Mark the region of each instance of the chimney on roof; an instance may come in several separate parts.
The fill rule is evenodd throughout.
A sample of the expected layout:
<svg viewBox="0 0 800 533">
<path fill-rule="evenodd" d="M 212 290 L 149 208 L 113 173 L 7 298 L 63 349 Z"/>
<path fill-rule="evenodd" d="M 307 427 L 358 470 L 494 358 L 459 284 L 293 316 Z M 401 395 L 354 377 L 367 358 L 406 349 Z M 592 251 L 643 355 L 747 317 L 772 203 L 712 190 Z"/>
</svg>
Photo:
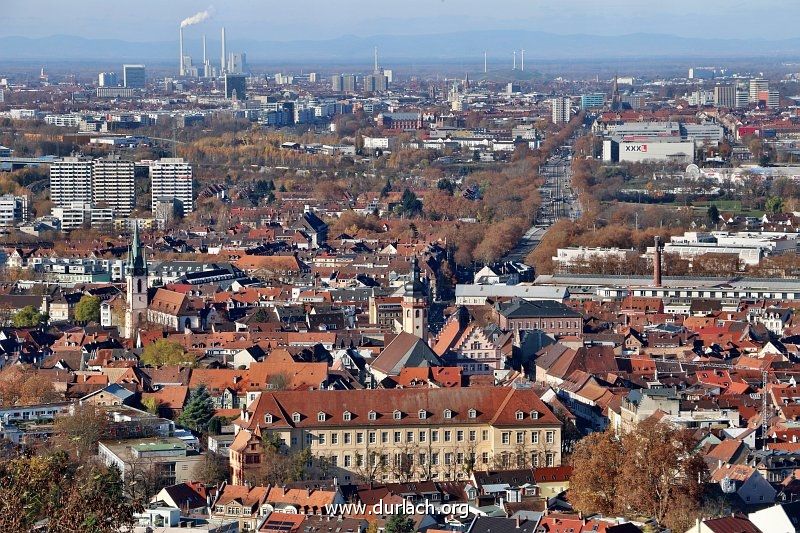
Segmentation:
<svg viewBox="0 0 800 533">
<path fill-rule="evenodd" d="M 659 236 L 655 236 L 655 248 L 653 262 L 653 285 L 656 287 L 660 287 L 662 284 L 662 248 Z"/>
<path fill-rule="evenodd" d="M 521 525 L 521 519 L 519 514 L 518 513 L 515 517 L 515 528 L 519 529 Z"/>
</svg>

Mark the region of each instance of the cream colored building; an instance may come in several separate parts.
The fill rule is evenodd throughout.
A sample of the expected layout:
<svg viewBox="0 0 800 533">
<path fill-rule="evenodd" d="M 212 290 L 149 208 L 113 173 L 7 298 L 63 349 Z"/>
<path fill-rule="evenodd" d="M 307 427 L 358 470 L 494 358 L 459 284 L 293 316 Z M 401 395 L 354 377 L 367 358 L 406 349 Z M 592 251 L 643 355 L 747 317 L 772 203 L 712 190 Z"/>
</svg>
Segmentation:
<svg viewBox="0 0 800 533">
<path fill-rule="evenodd" d="M 313 474 L 328 478 L 337 477 L 340 482 L 371 481 L 453 480 L 467 479 L 473 469 L 557 466 L 561 464 L 561 423 L 532 389 L 475 387 L 471 388 L 264 392 L 252 402 L 235 423 L 237 433 L 230 450 L 232 483 L 241 484 L 257 474 L 261 462 L 264 436 L 279 440 L 284 450 L 294 452 L 309 448 L 313 456 Z"/>
</svg>

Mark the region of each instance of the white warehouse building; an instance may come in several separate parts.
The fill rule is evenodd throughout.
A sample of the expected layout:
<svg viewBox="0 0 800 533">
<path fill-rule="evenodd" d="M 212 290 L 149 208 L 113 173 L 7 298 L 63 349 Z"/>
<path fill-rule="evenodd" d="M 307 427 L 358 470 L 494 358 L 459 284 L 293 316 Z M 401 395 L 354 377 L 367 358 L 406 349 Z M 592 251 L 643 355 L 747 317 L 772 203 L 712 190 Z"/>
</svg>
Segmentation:
<svg viewBox="0 0 800 533">
<path fill-rule="evenodd" d="M 649 138 L 641 140 L 624 140 L 617 137 L 603 140 L 603 162 L 638 162 L 655 161 L 675 163 L 690 163 L 694 162 L 695 145 L 694 140 L 663 139 Z"/>
</svg>

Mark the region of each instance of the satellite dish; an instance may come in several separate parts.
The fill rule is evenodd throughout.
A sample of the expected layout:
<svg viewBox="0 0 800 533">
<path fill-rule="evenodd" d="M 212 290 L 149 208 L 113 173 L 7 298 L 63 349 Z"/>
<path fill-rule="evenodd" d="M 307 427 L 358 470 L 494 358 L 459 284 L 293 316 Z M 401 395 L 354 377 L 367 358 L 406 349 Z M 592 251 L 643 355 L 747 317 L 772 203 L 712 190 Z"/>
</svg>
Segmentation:
<svg viewBox="0 0 800 533">
<path fill-rule="evenodd" d="M 700 178 L 701 174 L 700 169 L 696 164 L 691 164 L 687 166 L 685 173 L 687 177 L 692 179 L 696 179 Z"/>
</svg>

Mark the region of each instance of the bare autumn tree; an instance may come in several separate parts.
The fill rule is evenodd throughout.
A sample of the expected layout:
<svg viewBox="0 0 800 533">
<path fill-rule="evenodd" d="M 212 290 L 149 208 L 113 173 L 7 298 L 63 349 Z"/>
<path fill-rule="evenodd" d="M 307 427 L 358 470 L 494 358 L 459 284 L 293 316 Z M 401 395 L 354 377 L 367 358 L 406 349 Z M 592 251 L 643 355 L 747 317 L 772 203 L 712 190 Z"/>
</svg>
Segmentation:
<svg viewBox="0 0 800 533">
<path fill-rule="evenodd" d="M 98 442 L 109 435 L 110 421 L 107 413 L 100 407 L 88 404 L 74 406 L 72 413 L 64 413 L 56 417 L 53 429 L 55 438 L 62 448 L 74 454 L 80 459 L 85 459 L 94 455 L 97 451 Z"/>
</svg>

